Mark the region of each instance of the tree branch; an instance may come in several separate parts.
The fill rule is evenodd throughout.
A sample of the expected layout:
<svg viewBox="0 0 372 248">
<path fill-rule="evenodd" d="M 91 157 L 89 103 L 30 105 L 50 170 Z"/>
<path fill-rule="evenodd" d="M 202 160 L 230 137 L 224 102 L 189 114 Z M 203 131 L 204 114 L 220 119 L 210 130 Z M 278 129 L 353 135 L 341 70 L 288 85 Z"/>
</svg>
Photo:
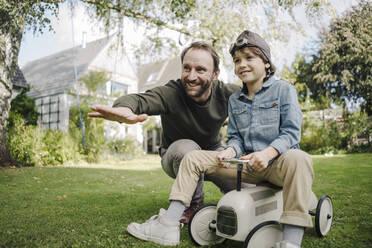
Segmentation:
<svg viewBox="0 0 372 248">
<path fill-rule="evenodd" d="M 106 3 L 106 4 L 100 0 L 82 0 L 83 2 L 96 5 L 99 6 L 105 7 L 109 9 L 114 10 L 119 13 L 123 15 L 128 17 L 137 19 L 149 23 L 164 27 L 170 30 L 172 30 L 186 35 L 195 38 L 200 38 L 200 37 L 194 34 L 190 33 L 187 29 L 183 28 L 178 28 L 174 26 L 168 24 L 162 21 L 140 13 L 114 5 L 113 3 Z"/>
</svg>

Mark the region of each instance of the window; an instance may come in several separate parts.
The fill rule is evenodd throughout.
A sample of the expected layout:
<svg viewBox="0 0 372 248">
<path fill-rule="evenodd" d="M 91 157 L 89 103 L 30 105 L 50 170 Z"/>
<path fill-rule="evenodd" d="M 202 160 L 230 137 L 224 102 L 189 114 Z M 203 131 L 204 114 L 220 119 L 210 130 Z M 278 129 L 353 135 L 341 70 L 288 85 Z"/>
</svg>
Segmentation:
<svg viewBox="0 0 372 248">
<path fill-rule="evenodd" d="M 128 86 L 124 84 L 119 83 L 114 81 L 111 81 L 111 96 L 118 95 L 126 95 L 128 92 Z"/>
</svg>

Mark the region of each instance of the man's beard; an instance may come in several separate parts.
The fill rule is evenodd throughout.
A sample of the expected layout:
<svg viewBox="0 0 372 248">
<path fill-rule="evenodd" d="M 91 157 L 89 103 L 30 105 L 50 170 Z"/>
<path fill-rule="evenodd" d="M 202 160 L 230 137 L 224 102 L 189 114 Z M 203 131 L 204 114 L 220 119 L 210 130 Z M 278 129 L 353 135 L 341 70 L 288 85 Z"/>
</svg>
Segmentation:
<svg viewBox="0 0 372 248">
<path fill-rule="evenodd" d="M 212 79 L 211 79 L 204 81 L 206 83 L 197 83 L 196 85 L 200 87 L 197 93 L 192 95 L 190 95 L 188 94 L 189 84 L 193 85 L 194 84 L 189 81 L 190 80 L 184 79 L 183 78 L 182 83 L 184 88 L 189 97 L 194 98 L 198 98 L 202 96 L 206 93 L 205 92 L 209 90 L 212 83 Z"/>
</svg>

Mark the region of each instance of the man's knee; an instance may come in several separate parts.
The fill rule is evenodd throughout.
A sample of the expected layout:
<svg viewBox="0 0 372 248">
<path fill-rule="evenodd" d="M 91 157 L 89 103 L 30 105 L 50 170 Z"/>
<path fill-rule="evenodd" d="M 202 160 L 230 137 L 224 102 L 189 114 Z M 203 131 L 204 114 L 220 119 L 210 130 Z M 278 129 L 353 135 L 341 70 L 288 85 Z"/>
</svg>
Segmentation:
<svg viewBox="0 0 372 248">
<path fill-rule="evenodd" d="M 169 146 L 165 154 L 163 155 L 161 163 L 164 171 L 171 177 L 174 178 L 177 176 L 180 164 L 185 155 L 191 151 L 197 150 L 201 149 L 199 145 L 193 141 L 191 140 L 186 139 L 182 139 L 174 142 Z"/>
<path fill-rule="evenodd" d="M 192 140 L 186 139 L 182 139 L 174 142 L 169 146 L 167 151 L 166 154 L 174 159 L 181 161 L 186 154 L 191 151 L 195 150 L 199 150 L 201 149 L 199 145 L 195 142 Z"/>
</svg>

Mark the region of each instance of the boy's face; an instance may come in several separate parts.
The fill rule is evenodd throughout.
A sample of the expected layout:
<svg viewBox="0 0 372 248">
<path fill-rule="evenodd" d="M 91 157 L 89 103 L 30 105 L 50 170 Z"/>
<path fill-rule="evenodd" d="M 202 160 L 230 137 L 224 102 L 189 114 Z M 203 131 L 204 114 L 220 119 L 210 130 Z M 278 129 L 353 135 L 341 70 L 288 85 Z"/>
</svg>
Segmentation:
<svg viewBox="0 0 372 248">
<path fill-rule="evenodd" d="M 263 60 L 257 55 L 252 51 L 250 47 L 245 47 L 245 48 L 235 51 L 233 58 L 233 60 L 235 67 L 235 73 L 243 82 L 248 84 L 263 83 L 263 81 L 266 76 L 266 68 L 270 68 L 270 64 L 268 63 L 265 64 Z"/>
</svg>

